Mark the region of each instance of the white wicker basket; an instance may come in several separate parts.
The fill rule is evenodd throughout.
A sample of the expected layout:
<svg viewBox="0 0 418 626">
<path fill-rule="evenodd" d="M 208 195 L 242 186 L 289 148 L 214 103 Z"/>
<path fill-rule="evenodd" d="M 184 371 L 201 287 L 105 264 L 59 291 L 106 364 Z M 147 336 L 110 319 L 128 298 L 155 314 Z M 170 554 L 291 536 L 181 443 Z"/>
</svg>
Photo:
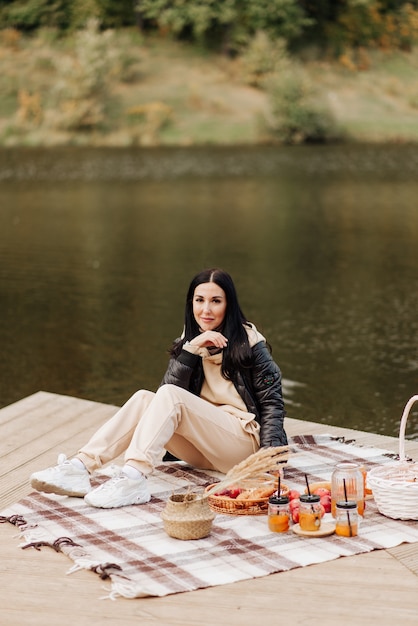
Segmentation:
<svg viewBox="0 0 418 626">
<path fill-rule="evenodd" d="M 405 430 L 409 412 L 412 406 L 418 399 L 418 395 L 414 395 L 407 403 L 401 419 L 399 439 L 399 461 L 395 463 L 377 467 L 370 470 L 367 475 L 367 483 L 372 492 L 379 512 L 386 516 L 394 519 L 411 520 L 418 520 L 418 463 L 406 461 L 405 452 Z"/>
</svg>

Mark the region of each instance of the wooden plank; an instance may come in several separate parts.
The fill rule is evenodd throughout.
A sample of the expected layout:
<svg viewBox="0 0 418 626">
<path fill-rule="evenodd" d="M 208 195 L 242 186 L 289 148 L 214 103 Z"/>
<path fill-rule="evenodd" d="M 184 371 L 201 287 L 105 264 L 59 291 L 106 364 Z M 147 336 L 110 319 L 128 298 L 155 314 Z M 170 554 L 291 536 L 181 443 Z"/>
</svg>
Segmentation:
<svg viewBox="0 0 418 626">
<path fill-rule="evenodd" d="M 80 626 L 101 626 L 105 622 L 115 626 L 139 622 L 143 625 L 218 626 L 224 622 L 232 625 L 253 626 L 263 620 L 277 618 L 283 611 L 290 624 L 309 624 L 325 626 L 334 626 L 336 621 L 341 624 L 374 626 L 379 615 L 379 626 L 391 626 L 395 623 L 410 626 L 415 625 L 418 608 L 417 576 L 407 573 L 403 565 L 384 551 L 347 558 L 243 582 L 159 598 L 150 598 L 133 600 L 119 599 L 115 602 L 100 600 L 106 593 L 106 583 L 99 582 L 97 576 L 89 572 L 81 571 L 66 577 L 64 573 L 68 568 L 68 559 L 46 548 L 40 553 L 33 551 L 22 551 L 17 557 L 12 528 L 2 529 L 6 536 L 1 545 L 2 572 L 2 599 L 1 620 L 2 626 L 34 624 L 44 626 L 53 615 L 55 623 L 65 626 L 76 623 Z"/>
<path fill-rule="evenodd" d="M 35 550 L 19 550 L 15 527 L 5 524 L 0 526 L 1 626 L 43 626 L 52 621 L 63 626 L 103 626 L 104 622 L 116 626 L 133 624 L 175 626 L 216 626 L 225 622 L 233 626 L 252 626 L 261 620 L 286 619 L 291 623 L 332 626 L 336 623 L 366 626 L 375 624 L 377 617 L 380 626 L 391 626 L 395 623 L 411 626 L 417 624 L 418 604 L 417 583 L 418 544 L 405 544 L 389 550 L 383 550 L 280 573 L 262 578 L 161 598 L 103 600 L 109 587 L 91 572 L 81 571 L 65 576 L 72 563 L 64 556 L 45 547 L 40 553 Z M 0 437 L 0 481 L 1 509 L 29 493 L 28 477 L 31 472 L 54 462 L 58 452 L 73 453 L 97 427 L 114 413 L 115 407 L 76 398 L 71 398 L 45 392 L 39 392 L 0 411 L 0 429 L 6 428 L 10 439 Z M 398 439 L 289 418 L 286 423 L 289 435 L 327 433 L 355 439 L 358 444 L 378 446 L 398 452 Z M 407 442 L 407 453 L 418 459 L 418 442 Z"/>
<path fill-rule="evenodd" d="M 43 392 L 39 392 L 0 411 L 2 435 L 0 443 L 0 491 L 2 509 L 29 492 L 28 478 L 32 472 L 56 463 L 58 453 L 62 452 L 70 456 L 74 454 L 95 430 L 116 411 L 116 407 L 79 399 Z"/>
<path fill-rule="evenodd" d="M 416 544 L 403 544 L 388 550 L 389 553 L 395 558 L 400 561 L 409 569 L 417 575 L 418 575 L 418 550 Z"/>
</svg>

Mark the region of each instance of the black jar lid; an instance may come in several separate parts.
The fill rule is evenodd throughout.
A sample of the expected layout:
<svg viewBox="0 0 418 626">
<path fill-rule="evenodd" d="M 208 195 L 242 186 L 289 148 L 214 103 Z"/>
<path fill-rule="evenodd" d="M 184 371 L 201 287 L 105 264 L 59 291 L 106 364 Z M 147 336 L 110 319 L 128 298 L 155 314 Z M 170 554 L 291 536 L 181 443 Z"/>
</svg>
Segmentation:
<svg viewBox="0 0 418 626">
<path fill-rule="evenodd" d="M 300 501 L 306 503 L 313 504 L 311 503 L 316 503 L 320 502 L 320 496 L 316 494 L 310 494 L 312 495 L 306 494 L 302 494 L 300 497 Z"/>
<path fill-rule="evenodd" d="M 344 510 L 348 510 L 357 508 L 357 503 L 354 501 L 339 501 L 336 503 L 336 507 Z"/>
<path fill-rule="evenodd" d="M 273 494 L 269 499 L 269 503 L 271 504 L 280 505 L 284 505 L 289 503 L 289 498 L 286 496 L 277 496 L 277 494 Z"/>
</svg>

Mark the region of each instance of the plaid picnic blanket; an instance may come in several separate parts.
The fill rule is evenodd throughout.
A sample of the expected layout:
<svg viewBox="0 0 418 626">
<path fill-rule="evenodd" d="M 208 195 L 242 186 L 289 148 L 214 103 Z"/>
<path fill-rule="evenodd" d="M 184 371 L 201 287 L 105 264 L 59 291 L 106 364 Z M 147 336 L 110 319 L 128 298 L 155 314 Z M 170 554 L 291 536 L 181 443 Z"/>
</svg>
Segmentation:
<svg viewBox="0 0 418 626">
<path fill-rule="evenodd" d="M 164 531 L 161 513 L 170 494 L 189 490 L 200 491 L 222 475 L 194 469 L 182 463 L 172 462 L 160 465 L 148 480 L 152 497 L 149 504 L 106 510 L 89 507 L 83 499 L 33 493 L 1 513 L 0 521 L 14 523 L 20 530 L 24 543 L 19 547 L 43 549 L 46 545 L 66 554 L 74 563 L 69 573 L 86 567 L 110 582 L 109 597 L 134 598 L 148 596 L 161 596 L 240 581 L 343 557 L 418 541 L 418 527 L 416 522 L 392 520 L 378 513 L 373 500 L 368 501 L 358 536 L 349 538 L 332 535 L 328 537 L 300 537 L 292 532 L 274 533 L 269 531 L 266 516 L 248 516 L 216 515 L 210 536 L 202 539 L 183 541 L 169 537 Z M 357 460 L 369 469 L 377 464 L 393 462 L 395 455 L 382 449 L 357 446 L 354 441 L 349 442 L 326 435 L 295 437 L 290 441 L 291 454 L 284 472 L 284 482 L 292 488 L 305 489 L 305 473 L 311 482 L 329 479 L 336 463 L 342 460 Z"/>
</svg>

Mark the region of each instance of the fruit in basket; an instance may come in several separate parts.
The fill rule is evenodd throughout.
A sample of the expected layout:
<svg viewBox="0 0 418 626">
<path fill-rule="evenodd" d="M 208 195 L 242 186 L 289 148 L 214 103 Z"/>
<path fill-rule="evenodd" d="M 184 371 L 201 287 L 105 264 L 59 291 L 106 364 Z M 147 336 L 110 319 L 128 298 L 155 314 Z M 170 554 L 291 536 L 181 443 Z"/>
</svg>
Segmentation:
<svg viewBox="0 0 418 626">
<path fill-rule="evenodd" d="M 235 499 L 239 496 L 242 491 L 239 487 L 233 487 L 229 489 L 229 493 L 228 496 L 233 499 Z"/>
<path fill-rule="evenodd" d="M 242 491 L 238 495 L 236 499 L 239 500 L 258 500 L 267 498 L 271 496 L 275 491 L 275 486 L 271 485 L 273 486 L 267 487 L 261 487 L 257 489 L 250 489 Z"/>
<path fill-rule="evenodd" d="M 277 481 L 273 479 L 270 475 L 264 474 L 264 475 L 246 478 L 241 480 L 233 485 L 223 487 L 220 484 L 217 491 L 211 491 L 214 497 L 223 500 L 226 507 L 232 511 L 235 507 L 240 510 L 248 506 L 257 507 L 255 506 L 267 507 L 269 497 L 277 492 Z M 289 487 L 281 483 L 280 490 L 282 496 L 287 496 L 289 492 Z M 215 506 L 222 506 L 219 499 Z M 215 487 L 210 485 L 207 489 Z"/>
<path fill-rule="evenodd" d="M 242 490 L 238 487 L 229 487 L 231 488 L 226 488 L 214 494 L 216 496 L 228 497 L 232 499 L 236 499 L 242 492 Z"/>
</svg>

